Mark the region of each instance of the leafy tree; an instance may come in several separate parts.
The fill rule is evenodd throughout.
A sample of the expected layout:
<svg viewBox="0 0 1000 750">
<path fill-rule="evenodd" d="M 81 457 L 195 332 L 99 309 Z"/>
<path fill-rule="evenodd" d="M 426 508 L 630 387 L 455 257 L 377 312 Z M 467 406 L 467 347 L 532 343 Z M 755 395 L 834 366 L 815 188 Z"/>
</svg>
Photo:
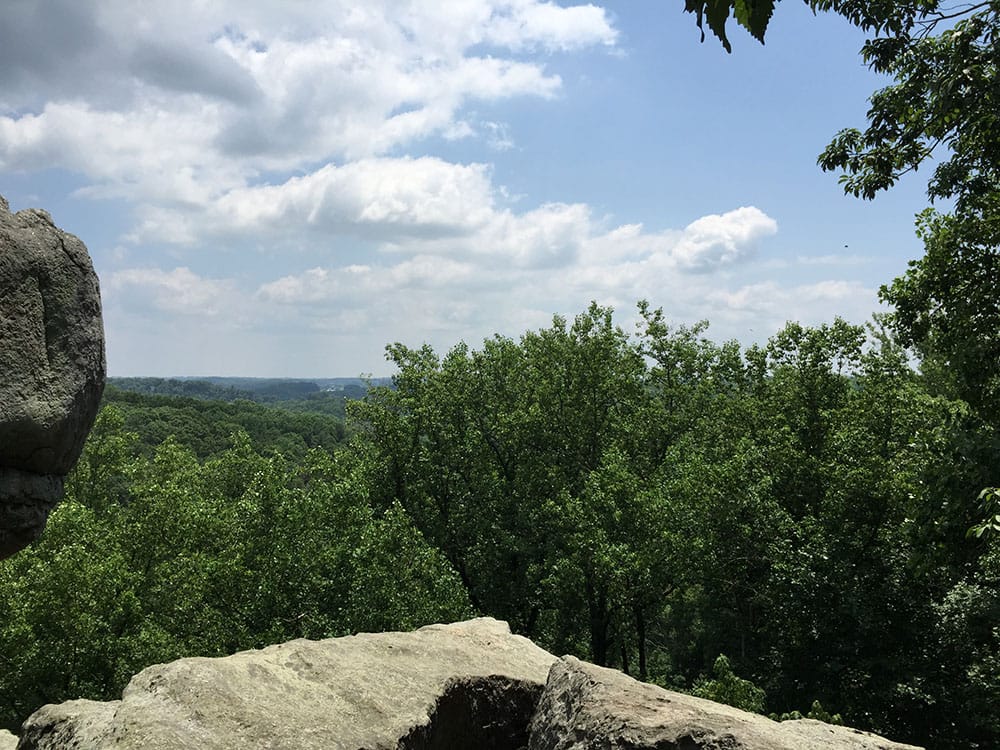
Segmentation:
<svg viewBox="0 0 1000 750">
<path fill-rule="evenodd" d="M 970 529 L 968 533 L 970 537 L 980 538 L 986 535 L 995 535 L 1000 534 L 1000 488 L 990 487 L 983 489 L 978 498 L 984 514 L 984 520 Z"/>
<path fill-rule="evenodd" d="M 550 328 L 525 334 L 518 343 L 501 337 L 488 340 L 477 353 L 460 344 L 440 359 L 427 346 L 416 351 L 397 344 L 388 348 L 388 355 L 400 370 L 393 389 L 374 389 L 355 413 L 365 424 L 361 434 L 372 442 L 384 473 L 385 507 L 398 500 L 428 539 L 441 548 L 461 575 L 476 607 L 503 617 L 519 628 L 561 648 L 588 648 L 591 658 L 603 663 L 617 657 L 613 647 L 627 629 L 643 630 L 642 613 L 651 594 L 639 586 L 646 569 L 621 548 L 623 538 L 645 539 L 657 526 L 645 523 L 652 513 L 633 510 L 634 504 L 651 496 L 636 494 L 629 482 L 631 468 L 620 451 L 633 437 L 636 414 L 644 394 L 642 357 L 623 332 L 612 324 L 611 311 L 594 305 L 571 323 L 557 317 Z M 640 671 L 645 669 L 644 633 L 634 639 Z M 626 605 L 624 586 L 636 586 L 635 597 Z"/>
<path fill-rule="evenodd" d="M 0 565 L 0 725 L 13 729 L 40 704 L 78 698 L 113 699 L 132 675 L 147 665 L 186 656 L 217 656 L 299 637 L 321 638 L 371 627 L 406 628 L 469 616 L 471 610 L 465 590 L 439 551 L 431 548 L 401 512 L 380 513 L 371 508 L 370 468 L 363 452 L 338 455 L 313 450 L 299 463 L 256 451 L 245 432 L 233 435 L 230 448 L 204 463 L 176 440 L 165 441 L 148 459 L 140 453 L 119 412 L 105 408 L 75 473 L 68 478 L 69 496 L 53 513 L 42 541 Z"/>
<path fill-rule="evenodd" d="M 771 676 L 761 681 L 774 705 L 788 711 L 807 697 L 841 708 L 849 723 L 867 726 L 896 737 L 906 737 L 920 712 L 895 690 L 917 672 L 910 656 L 921 649 L 934 617 L 930 604 L 951 559 L 937 550 L 957 548 L 955 538 L 942 531 L 939 488 L 934 478 L 951 461 L 949 429 L 952 404 L 925 394 L 902 349 L 888 338 L 866 352 L 857 347 L 859 331 L 853 331 L 844 344 L 825 351 L 850 351 L 848 372 L 837 373 L 836 357 L 828 357 L 815 373 L 828 381 L 818 414 L 822 427 L 820 441 L 813 440 L 811 430 L 795 429 L 790 442 L 765 435 L 787 435 L 787 427 L 800 423 L 812 410 L 800 408 L 816 402 L 813 376 L 803 379 L 801 370 L 780 362 L 768 385 L 780 390 L 768 398 L 776 407 L 766 407 L 773 422 L 763 434 L 768 475 L 777 480 L 776 495 L 798 518 L 771 570 L 767 599 L 773 604 L 760 635 L 765 655 L 756 668 Z M 804 476 L 810 476 L 805 495 L 782 478 Z M 832 341 L 817 328 L 800 340 Z M 790 396 L 795 409 L 783 405 Z"/>
<path fill-rule="evenodd" d="M 106 696 L 132 674 L 126 671 L 137 644 L 121 636 L 132 633 L 139 622 L 135 599 L 129 594 L 131 577 L 122 555 L 104 534 L 93 511 L 71 500 L 63 502 L 50 517 L 43 542 L 8 560 L 0 570 L 0 604 L 4 613 L 0 636 L 0 723 L 11 730 L 40 705 L 85 695 Z"/>
<path fill-rule="evenodd" d="M 959 214 L 990 206 L 989 214 L 995 214 L 1000 178 L 1000 105 L 997 83 L 998 53 L 996 42 L 1000 28 L 1000 5 L 992 0 L 953 6 L 939 0 L 907 0 L 898 3 L 879 0 L 805 0 L 814 11 L 835 11 L 872 36 L 862 48 L 862 58 L 874 71 L 892 78 L 895 82 L 872 95 L 866 130 L 850 128 L 841 131 L 818 159 L 824 170 L 844 169 L 842 181 L 847 192 L 868 198 L 893 185 L 902 174 L 917 169 L 942 144 L 950 153 L 936 167 L 928 188 L 931 198 L 955 198 Z M 730 16 L 762 43 L 777 0 L 686 0 L 685 10 L 696 14 L 699 29 L 706 24 L 730 52 L 725 25 Z"/>
<path fill-rule="evenodd" d="M 782 721 L 806 719 L 812 719 L 835 725 L 843 725 L 843 720 L 840 714 L 828 712 L 817 699 L 812 704 L 808 712 L 804 714 L 797 710 L 780 714 L 770 714 L 770 718 L 776 721 Z"/>
<path fill-rule="evenodd" d="M 66 497 L 81 502 L 96 510 L 102 510 L 108 506 L 122 504 L 128 499 L 130 477 L 135 459 L 134 455 L 139 434 L 125 430 L 125 416 L 121 410 L 113 406 L 105 406 L 98 414 L 76 467 L 66 480 Z"/>
<path fill-rule="evenodd" d="M 923 710 L 912 718 L 911 723 L 923 737 L 928 747 L 961 748 L 994 748 L 1000 735 L 1000 718 L 996 710 L 1000 696 L 1000 557 L 1000 548 L 994 541 L 987 553 L 972 565 L 968 575 L 957 581 L 933 603 L 934 623 L 928 630 L 924 647 L 915 654 L 923 664 L 920 677 L 901 684 L 898 691 Z M 949 724 L 943 725 L 936 720 L 941 715 L 950 716 Z"/>
<path fill-rule="evenodd" d="M 986 438 L 995 446 L 987 461 L 997 462 L 997 415 L 1000 411 L 1000 298 L 995 292 L 995 280 L 1000 274 L 1000 49 L 1000 4 L 992 0 L 953 6 L 938 0 L 883 2 L 879 0 L 805 0 L 814 10 L 833 11 L 871 35 L 860 52 L 870 68 L 894 81 L 871 96 L 867 128 L 841 130 L 818 158 L 823 170 L 843 170 L 841 181 L 847 193 L 870 199 L 934 156 L 938 161 L 928 185 L 929 198 L 953 200 L 955 209 L 946 215 L 928 209 L 918 219 L 918 231 L 925 244 L 925 257 L 912 262 L 905 274 L 880 290 L 881 298 L 896 308 L 889 320 L 904 345 L 915 347 L 926 369 L 955 388 L 952 392 L 975 407 L 995 433 Z M 691 0 L 685 5 L 730 49 L 724 28 L 731 11 L 738 23 L 762 42 L 776 0 Z"/>
<path fill-rule="evenodd" d="M 675 522 L 677 508 L 665 494 L 643 482 L 632 469 L 625 454 L 616 448 L 605 453 L 601 466 L 589 473 L 584 490 L 576 497 L 565 492 L 545 507 L 550 545 L 541 586 L 549 603 L 549 613 L 580 612 L 579 618 L 559 618 L 554 641 L 560 649 L 584 644 L 592 659 L 605 663 L 618 663 L 625 672 L 635 671 L 641 680 L 649 679 L 649 630 L 660 613 L 664 598 L 677 588 L 680 577 L 679 542 Z"/>
<path fill-rule="evenodd" d="M 865 337 L 863 328 L 851 325 L 839 318 L 831 325 L 809 328 L 790 322 L 768 341 L 767 352 L 770 380 L 765 390 L 765 407 L 770 418 L 779 420 L 772 425 L 777 433 L 773 438 L 772 451 L 780 451 L 772 463 L 773 478 L 785 505 L 797 516 L 805 515 L 820 502 L 828 488 L 822 468 L 829 446 L 835 411 L 843 405 L 851 390 L 850 375 L 858 366 Z"/>
<path fill-rule="evenodd" d="M 374 390 L 358 409 L 361 444 L 370 446 L 378 508 L 398 503 L 459 572 L 477 609 L 505 618 L 553 650 L 575 652 L 671 686 L 690 684 L 721 651 L 766 691 L 776 709 L 789 711 L 807 699 L 841 707 L 851 723 L 914 739 L 929 736 L 928 704 L 900 686 L 929 685 L 927 701 L 950 689 L 947 680 L 927 681 L 933 667 L 912 655 L 926 651 L 940 615 L 934 606 L 976 558 L 955 531 L 970 523 L 971 503 L 957 503 L 978 474 L 955 457 L 962 435 L 969 435 L 968 406 L 926 391 L 927 380 L 911 370 L 906 352 L 889 334 L 836 321 L 813 329 L 790 323 L 764 347 L 717 346 L 703 338 L 703 326 L 671 328 L 661 311 L 641 304 L 642 323 L 634 339 L 615 329 L 601 307 L 519 339 L 490 338 L 478 352 L 460 344 L 440 359 L 431 349 L 389 348 L 400 370 L 395 390 Z"/>
<path fill-rule="evenodd" d="M 917 169 L 942 143 L 950 153 L 936 167 L 927 189 L 931 198 L 954 198 L 959 215 L 996 204 L 1000 175 L 1000 101 L 997 86 L 998 64 L 997 36 L 1000 31 L 1000 4 L 989 2 L 952 7 L 938 1 L 912 0 L 904 4 L 847 1 L 824 3 L 873 35 L 862 48 L 862 57 L 874 71 L 892 77 L 896 82 L 872 95 L 867 130 L 847 129 L 840 132 L 818 159 L 825 170 L 843 169 L 845 191 L 868 199 L 894 184 L 902 174 Z"/>
<path fill-rule="evenodd" d="M 881 288 L 879 296 L 895 308 L 885 319 L 899 343 L 918 354 L 923 380 L 920 387 L 902 383 L 904 389 L 915 393 L 918 409 L 907 408 L 894 397 L 901 389 L 890 387 L 882 401 L 865 401 L 861 416 L 885 412 L 884 403 L 914 428 L 910 445 L 917 450 L 884 447 L 907 432 L 865 429 L 856 423 L 834 439 L 853 443 L 852 454 L 832 457 L 829 467 L 814 464 L 807 477 L 828 477 L 844 508 L 869 512 L 834 511 L 829 519 L 865 518 L 876 539 L 850 554 L 861 555 L 855 571 L 875 574 L 857 594 L 884 589 L 880 582 L 900 575 L 911 593 L 909 604 L 898 600 L 887 620 L 879 620 L 877 603 L 866 602 L 869 613 L 857 621 L 864 628 L 874 622 L 893 622 L 881 636 L 871 632 L 868 642 L 889 636 L 910 651 L 928 654 L 928 661 L 896 675 L 896 687 L 874 684 L 900 664 L 903 654 L 880 661 L 870 654 L 847 653 L 845 660 L 868 669 L 854 667 L 853 683 L 868 683 L 856 693 L 895 697 L 861 720 L 933 740 L 936 747 L 984 747 L 997 743 L 989 709 L 980 722 L 962 719 L 947 729 L 925 723 L 935 705 L 952 712 L 952 696 L 964 696 L 970 705 L 984 705 L 993 689 L 985 656 L 991 637 L 948 625 L 962 606 L 977 612 L 981 601 L 990 601 L 997 584 L 969 571 L 980 570 L 984 557 L 984 544 L 962 546 L 955 541 L 975 522 L 970 534 L 982 537 L 995 527 L 992 488 L 1000 465 L 1000 299 L 995 280 L 1000 276 L 1000 2 L 947 5 L 939 0 L 880 1 L 880 0 L 806 0 L 814 10 L 834 10 L 870 35 L 860 54 L 873 70 L 891 78 L 891 84 L 872 94 L 867 127 L 841 130 L 818 158 L 823 170 L 841 170 L 845 192 L 869 200 L 934 157 L 938 160 L 928 183 L 930 200 L 947 200 L 952 204 L 949 214 L 928 209 L 917 218 L 925 255 L 909 264 L 907 273 Z M 775 1 L 696 0 L 685 5 L 731 49 L 724 28 L 732 10 L 737 22 L 762 42 Z M 955 631 L 968 635 L 967 660 L 956 655 L 935 671 L 931 654 L 948 653 L 942 643 L 956 644 Z M 865 441 L 883 435 L 880 455 L 851 469 L 851 457 L 863 454 Z M 824 552 L 844 590 L 852 570 Z M 865 642 L 862 636 L 843 638 L 847 620 L 833 626 L 844 643 Z M 905 458 L 896 475 L 884 471 L 898 456 Z M 914 628 L 891 615 L 907 611 Z M 974 498 L 986 499 L 983 510 L 973 510 Z M 860 707 L 844 703 L 853 719 Z M 968 592 L 980 594 L 974 607 Z"/>
<path fill-rule="evenodd" d="M 742 710 L 757 713 L 763 713 L 765 704 L 765 691 L 756 686 L 751 682 L 737 676 L 733 671 L 728 658 L 724 655 L 719 655 L 713 664 L 713 674 L 711 678 L 703 677 L 696 682 L 691 693 L 699 697 L 733 706 Z"/>
<path fill-rule="evenodd" d="M 941 214 L 929 209 L 919 216 L 918 227 L 925 246 L 925 256 L 910 263 L 907 273 L 882 288 L 881 296 L 895 307 L 891 320 L 903 344 L 914 348 L 921 356 L 923 368 L 939 392 L 961 398 L 978 410 L 996 430 L 1000 426 L 1000 352 L 1000 297 L 996 292 L 996 280 L 1000 275 L 1000 211 L 987 215 Z"/>
<path fill-rule="evenodd" d="M 392 629 L 408 630 L 430 623 L 465 619 L 474 614 L 460 579 L 440 551 L 427 545 L 400 505 L 394 504 L 378 519 L 371 520 L 361 534 L 358 545 L 351 553 L 352 588 L 348 598 L 346 616 L 354 632 L 376 632 Z"/>
<path fill-rule="evenodd" d="M 696 15 L 698 28 L 702 30 L 702 42 L 705 38 L 704 27 L 706 23 L 728 52 L 733 51 L 726 32 L 726 25 L 731 13 L 738 24 L 743 27 L 755 38 L 762 43 L 770 20 L 773 14 L 776 0 L 685 0 L 685 10 Z"/>
</svg>

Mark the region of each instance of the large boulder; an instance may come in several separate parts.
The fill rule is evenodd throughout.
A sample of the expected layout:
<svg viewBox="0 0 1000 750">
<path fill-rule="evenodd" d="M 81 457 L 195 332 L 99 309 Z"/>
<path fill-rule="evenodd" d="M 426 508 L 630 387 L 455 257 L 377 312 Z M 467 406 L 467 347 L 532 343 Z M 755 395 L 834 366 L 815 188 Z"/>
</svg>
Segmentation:
<svg viewBox="0 0 1000 750">
<path fill-rule="evenodd" d="M 525 638 L 511 635 L 506 623 L 484 618 L 461 623 L 428 626 L 412 633 L 367 634 L 321 641 L 301 640 L 222 658 L 191 658 L 148 668 L 133 678 L 118 701 L 104 703 L 80 700 L 40 708 L 24 723 L 18 750 L 155 750 L 257 748 L 284 750 L 597 750 L 601 748 L 689 750 L 920 750 L 859 731 L 813 721 L 777 722 L 732 708 L 640 683 L 616 671 L 595 666 L 570 657 L 559 660 Z"/>
<path fill-rule="evenodd" d="M 6 730 L 0 730 L 0 750 L 15 750 L 18 743 L 18 738 Z"/>
<path fill-rule="evenodd" d="M 592 748 L 626 748 L 634 750 L 919 750 L 913 746 L 895 743 L 875 735 L 811 720 L 778 722 L 724 705 L 639 682 L 617 671 L 596 666 L 571 657 L 565 657 L 553 666 L 530 728 L 530 750 L 588 750 Z"/>
<path fill-rule="evenodd" d="M 47 212 L 34 208 L 12 214 L 5 199 L 0 196 L 0 560 L 11 555 L 38 537 L 52 508 L 63 496 L 63 478 L 76 463 L 98 408 L 105 381 L 105 353 L 98 280 L 85 246 L 78 238 L 57 228 Z"/>
<path fill-rule="evenodd" d="M 272 750 L 385 749 L 515 750 L 527 746 L 527 728 L 554 657 L 523 637 L 511 635 L 506 624 L 489 618 L 461 623 L 429 626 L 411 633 L 366 634 L 322 641 L 301 640 L 222 658 L 191 658 L 148 668 L 132 679 L 118 703 L 76 701 L 40 709 L 23 724 L 20 749 L 55 750 L 107 748 L 145 750 L 264 748 Z"/>
</svg>

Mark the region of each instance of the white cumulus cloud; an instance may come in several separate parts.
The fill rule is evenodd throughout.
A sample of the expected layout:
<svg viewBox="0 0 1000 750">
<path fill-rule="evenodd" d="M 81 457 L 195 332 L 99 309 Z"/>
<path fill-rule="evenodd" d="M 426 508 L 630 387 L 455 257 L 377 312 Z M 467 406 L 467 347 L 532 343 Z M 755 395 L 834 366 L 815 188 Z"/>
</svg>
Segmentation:
<svg viewBox="0 0 1000 750">
<path fill-rule="evenodd" d="M 431 232 L 465 233 L 486 222 L 492 213 L 493 193 L 487 167 L 481 164 L 455 165 L 433 157 L 365 159 L 347 163 L 343 166 L 327 165 L 308 175 L 292 178 L 280 185 L 239 188 L 226 194 L 210 206 L 205 218 L 211 226 L 254 231 L 266 230 L 290 224 L 296 227 L 315 227 L 330 231 L 370 231 L 383 236 L 401 236 Z"/>
<path fill-rule="evenodd" d="M 271 184 L 296 175 L 313 174 L 315 184 L 330 176 L 315 165 L 347 163 L 384 155 L 428 136 L 478 137 L 462 113 L 467 104 L 525 96 L 550 98 L 560 90 L 561 80 L 540 57 L 523 59 L 524 49 L 573 50 L 614 46 L 617 34 L 604 10 L 592 5 L 563 6 L 537 0 L 455 0 L 437 3 L 376 0 L 362 4 L 340 0 L 321 3 L 201 2 L 197 0 L 138 6 L 118 0 L 49 0 L 39 3 L 16 3 L 0 27 L 0 170 L 67 169 L 89 179 L 88 196 L 128 199 L 148 229 L 231 194 L 230 203 L 267 177 Z M 185 229 L 163 229 L 166 240 L 197 240 Z M 501 146 L 510 138 L 486 128 L 482 136 Z M 133 240 L 147 237 L 140 227 Z"/>
<path fill-rule="evenodd" d="M 169 271 L 156 268 L 137 268 L 121 270 L 110 275 L 104 285 L 104 296 L 107 304 L 114 306 L 125 306 L 133 310 L 146 310 L 151 309 L 176 315 L 188 316 L 231 317 L 238 311 L 240 295 L 236 284 L 232 280 L 205 278 L 185 267 L 178 267 Z"/>
<path fill-rule="evenodd" d="M 547 195 L 530 203 L 494 181 L 506 158 L 523 155 L 500 105 L 525 96 L 555 109 L 567 90 L 568 55 L 615 53 L 620 37 L 605 9 L 588 2 L 533 0 L 328 0 L 318 3 L 219 0 L 137 4 L 123 0 L 40 0 L 14 3 L 0 22 L 0 172 L 68 171 L 80 197 L 128 206 L 131 221 L 124 237 L 111 237 L 103 255 L 112 267 L 103 277 L 110 353 L 132 351 L 133 365 L 178 373 L 201 361 L 200 371 L 269 373 L 294 348 L 337 375 L 351 372 L 333 359 L 340 350 L 371 362 L 387 341 L 430 342 L 442 350 L 457 342 L 544 325 L 555 312 L 573 315 L 594 300 L 626 310 L 645 296 L 679 320 L 712 319 L 718 335 L 731 335 L 754 325 L 772 330 L 790 316 L 812 321 L 833 302 L 843 311 L 871 309 L 874 291 L 852 281 L 827 279 L 789 286 L 749 263 L 777 230 L 776 220 L 752 204 L 696 218 L 686 226 L 664 229 L 609 217 L 581 199 Z M 735 278 L 756 269 L 753 279 Z"/>
<path fill-rule="evenodd" d="M 777 232 L 777 222 L 757 208 L 751 206 L 736 209 L 720 215 L 713 214 L 701 217 L 684 228 L 680 241 L 670 250 L 673 257 L 681 267 L 697 270 L 703 270 L 734 262 L 742 257 L 753 247 L 753 243 L 761 237 Z"/>
</svg>

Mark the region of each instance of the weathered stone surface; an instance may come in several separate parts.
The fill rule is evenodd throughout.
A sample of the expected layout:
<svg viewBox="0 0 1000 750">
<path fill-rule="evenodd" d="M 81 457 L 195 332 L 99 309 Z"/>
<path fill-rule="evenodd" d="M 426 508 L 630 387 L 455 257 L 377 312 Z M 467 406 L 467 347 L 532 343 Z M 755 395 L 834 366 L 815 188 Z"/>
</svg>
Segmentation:
<svg viewBox="0 0 1000 750">
<path fill-rule="evenodd" d="M 16 736 L 5 730 L 0 730 L 0 750 L 15 750 L 18 740 Z"/>
<path fill-rule="evenodd" d="M 523 637 L 511 635 L 505 623 L 485 618 L 462 623 L 430 626 L 411 633 L 366 634 L 322 641 L 300 640 L 218 659 L 192 658 L 152 667 L 134 677 L 117 703 L 78 701 L 43 708 L 29 718 L 22 729 L 20 750 L 86 750 L 112 747 L 121 750 L 268 748 L 272 750 L 349 749 L 474 749 L 512 750 L 527 746 L 526 730 L 554 657 Z"/>
<path fill-rule="evenodd" d="M 43 707 L 25 722 L 18 750 L 149 750 L 255 748 L 274 750 L 521 750 L 644 750 L 920 750 L 866 733 L 809 720 L 780 723 L 719 704 L 640 683 L 617 671 L 594 666 L 570 657 L 559 660 L 522 637 L 511 635 L 506 623 L 486 618 L 461 623 L 429 626 L 412 633 L 368 634 L 322 641 L 301 640 L 217 659 L 184 659 L 144 670 L 131 680 L 120 701 L 104 703 L 81 700 Z"/>
<path fill-rule="evenodd" d="M 96 414 L 105 379 L 104 341 L 98 281 L 84 243 L 74 236 L 58 229 L 47 212 L 33 208 L 12 214 L 6 201 L 0 196 L 0 559 L 12 554 L 39 536 L 51 509 L 62 496 L 62 477 L 74 466 Z"/>
<path fill-rule="evenodd" d="M 0 467 L 0 559 L 7 557 L 25 547 L 37 538 L 43 528 L 51 511 L 63 496 L 63 476 L 48 474 L 35 474 L 17 469 Z"/>
<path fill-rule="evenodd" d="M 913 746 L 898 744 L 868 733 L 815 721 L 775 722 L 765 717 L 639 682 L 617 671 L 596 666 L 566 656 L 554 665 L 531 725 L 530 750 L 587 750 L 612 747 L 635 750 L 914 750 Z"/>
</svg>

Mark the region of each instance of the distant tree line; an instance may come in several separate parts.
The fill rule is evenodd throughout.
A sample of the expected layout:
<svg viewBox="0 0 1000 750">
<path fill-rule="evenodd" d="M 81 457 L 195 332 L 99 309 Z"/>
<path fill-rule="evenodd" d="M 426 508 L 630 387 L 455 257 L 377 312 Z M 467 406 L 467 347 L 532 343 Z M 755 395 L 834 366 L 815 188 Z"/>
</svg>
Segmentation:
<svg viewBox="0 0 1000 750">
<path fill-rule="evenodd" d="M 246 432 L 256 449 L 268 454 L 280 453 L 292 460 L 301 460 L 310 448 L 332 448 L 345 439 L 347 432 L 345 424 L 345 398 L 342 394 L 319 393 L 316 398 L 303 401 L 285 401 L 263 404 L 245 400 L 210 400 L 184 396 L 150 395 L 124 390 L 114 385 L 105 388 L 104 404 L 115 408 L 122 417 L 126 428 L 136 434 L 136 448 L 148 456 L 169 437 L 193 451 L 200 460 L 214 456 L 231 447 L 233 433 Z"/>
<path fill-rule="evenodd" d="M 263 403 L 296 402 L 307 404 L 314 401 L 320 403 L 329 400 L 362 399 L 369 385 L 364 382 L 350 382 L 357 379 L 341 378 L 333 379 L 337 386 L 325 388 L 313 381 L 264 378 L 230 378 L 214 377 L 201 379 L 146 377 L 110 377 L 108 384 L 118 389 L 148 395 L 175 396 L 224 401 L 246 400 Z M 386 384 L 384 378 L 371 381 L 376 384 Z"/>
</svg>

